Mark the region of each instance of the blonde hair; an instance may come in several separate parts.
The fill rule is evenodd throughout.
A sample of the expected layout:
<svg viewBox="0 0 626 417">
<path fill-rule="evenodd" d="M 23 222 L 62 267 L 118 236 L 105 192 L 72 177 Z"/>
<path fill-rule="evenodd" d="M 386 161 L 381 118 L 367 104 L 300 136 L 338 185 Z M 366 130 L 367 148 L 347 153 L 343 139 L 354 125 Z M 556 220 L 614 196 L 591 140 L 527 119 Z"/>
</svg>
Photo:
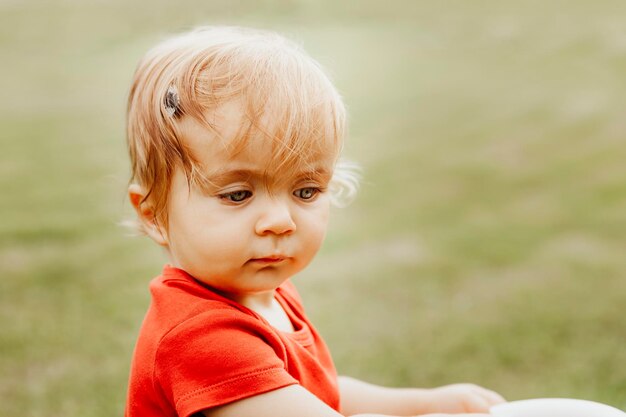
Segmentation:
<svg viewBox="0 0 626 417">
<path fill-rule="evenodd" d="M 312 155 L 333 153 L 339 157 L 345 133 L 346 113 L 342 99 L 320 66 L 297 45 L 274 33 L 235 27 L 204 27 L 166 40 L 149 51 L 140 62 L 134 76 L 128 100 L 127 135 L 132 171 L 130 181 L 140 184 L 147 192 L 143 201 L 149 201 L 155 212 L 155 220 L 167 227 L 167 201 L 171 178 L 176 167 L 182 167 L 191 183 L 202 178 L 202 170 L 183 144 L 178 123 L 182 117 L 192 117 L 220 137 L 219 133 L 204 115 L 229 101 L 240 100 L 245 116 L 236 138 L 228 139 L 234 153 L 241 149 L 252 135 L 260 134 L 271 140 L 275 168 L 293 169 L 305 163 Z M 357 191 L 358 176 L 354 165 L 338 161 L 331 184 L 332 199 L 338 206 L 353 197 Z"/>
</svg>

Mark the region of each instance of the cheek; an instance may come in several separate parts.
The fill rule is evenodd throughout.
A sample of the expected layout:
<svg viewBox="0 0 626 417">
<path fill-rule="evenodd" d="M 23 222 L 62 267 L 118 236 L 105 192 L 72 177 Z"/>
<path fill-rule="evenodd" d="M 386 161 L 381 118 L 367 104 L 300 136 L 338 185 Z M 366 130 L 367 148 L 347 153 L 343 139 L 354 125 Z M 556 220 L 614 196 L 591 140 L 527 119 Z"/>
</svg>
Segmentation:
<svg viewBox="0 0 626 417">
<path fill-rule="evenodd" d="M 310 250 L 314 250 L 317 251 L 321 245 L 325 237 L 328 225 L 329 217 L 329 206 L 326 204 L 320 206 L 315 210 L 307 213 L 306 220 L 306 243 Z"/>
<path fill-rule="evenodd" d="M 184 204 L 172 204 L 173 212 L 170 216 L 169 228 L 170 234 L 170 249 L 182 260 L 197 262 L 204 260 L 209 260 L 213 262 L 232 257 L 234 253 L 240 253 L 242 244 L 246 244 L 246 237 L 242 229 L 244 222 L 230 217 L 213 204 L 191 200 Z"/>
<path fill-rule="evenodd" d="M 206 216 L 197 218 L 195 222 L 192 215 L 180 223 L 177 229 L 179 233 L 173 237 L 178 248 L 190 253 L 195 253 L 199 256 L 206 258 L 219 259 L 226 256 L 232 257 L 234 253 L 240 253 L 248 241 L 247 236 L 243 229 L 243 222 L 234 221 L 229 218 L 207 219 Z"/>
</svg>

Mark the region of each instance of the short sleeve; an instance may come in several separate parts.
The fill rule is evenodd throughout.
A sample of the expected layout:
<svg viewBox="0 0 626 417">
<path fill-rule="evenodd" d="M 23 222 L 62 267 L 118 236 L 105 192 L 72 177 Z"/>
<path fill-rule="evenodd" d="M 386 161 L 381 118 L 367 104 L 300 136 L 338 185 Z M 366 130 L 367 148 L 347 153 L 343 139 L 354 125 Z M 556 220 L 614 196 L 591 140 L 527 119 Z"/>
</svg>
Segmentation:
<svg viewBox="0 0 626 417">
<path fill-rule="evenodd" d="M 269 329 L 263 327 L 258 320 L 243 313 L 226 310 L 201 314 L 180 324 L 162 339 L 156 354 L 154 379 L 158 387 L 175 408 L 179 416 L 184 417 L 189 416 L 201 410 L 214 407 L 290 385 L 299 383 L 286 371 L 285 360 L 285 350 L 280 339 Z"/>
</svg>

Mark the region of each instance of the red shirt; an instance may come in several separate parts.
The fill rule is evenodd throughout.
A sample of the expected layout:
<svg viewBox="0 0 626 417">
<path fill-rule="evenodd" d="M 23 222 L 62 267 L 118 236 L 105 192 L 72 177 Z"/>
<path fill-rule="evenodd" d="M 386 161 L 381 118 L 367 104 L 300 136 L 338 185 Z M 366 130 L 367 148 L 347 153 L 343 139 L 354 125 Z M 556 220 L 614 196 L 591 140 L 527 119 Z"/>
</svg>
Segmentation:
<svg viewBox="0 0 626 417">
<path fill-rule="evenodd" d="M 294 384 L 300 384 L 334 409 L 339 410 L 339 396 L 336 371 L 325 343 L 305 316 L 300 299 L 294 286 L 288 281 L 276 290 L 276 297 L 294 326 L 296 332 L 288 333 L 277 330 L 255 312 L 216 293 L 181 270 L 166 265 L 162 275 L 151 282 L 152 302 L 142 325 L 132 361 L 125 417 L 175 416 L 186 417 L 199 411 Z"/>
</svg>

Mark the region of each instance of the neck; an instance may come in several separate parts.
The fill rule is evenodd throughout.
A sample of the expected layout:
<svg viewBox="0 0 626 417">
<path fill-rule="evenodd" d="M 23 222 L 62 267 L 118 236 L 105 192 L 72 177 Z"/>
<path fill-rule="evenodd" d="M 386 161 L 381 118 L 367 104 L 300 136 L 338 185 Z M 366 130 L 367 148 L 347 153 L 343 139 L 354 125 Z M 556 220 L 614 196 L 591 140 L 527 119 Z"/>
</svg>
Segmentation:
<svg viewBox="0 0 626 417">
<path fill-rule="evenodd" d="M 239 295 L 235 295 L 229 298 L 238 303 L 254 311 L 272 308 L 275 302 L 275 290 L 264 292 L 251 294 Z"/>
<path fill-rule="evenodd" d="M 238 302 L 253 311 L 260 316 L 273 327 L 284 332 L 291 333 L 295 331 L 294 325 L 281 305 L 274 297 L 275 291 L 269 292 L 248 297 L 238 300 Z"/>
</svg>

